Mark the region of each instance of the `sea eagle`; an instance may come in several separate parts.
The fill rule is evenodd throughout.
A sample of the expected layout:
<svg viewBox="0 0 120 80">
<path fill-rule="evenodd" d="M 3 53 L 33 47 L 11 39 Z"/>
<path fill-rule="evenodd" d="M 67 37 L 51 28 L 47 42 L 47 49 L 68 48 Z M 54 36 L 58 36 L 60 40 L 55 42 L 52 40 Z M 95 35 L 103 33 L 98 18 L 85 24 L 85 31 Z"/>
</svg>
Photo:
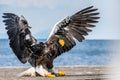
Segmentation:
<svg viewBox="0 0 120 80">
<path fill-rule="evenodd" d="M 3 15 L 2 17 L 4 18 L 3 22 L 4 22 L 6 27 L 7 33 L 9 37 L 9 44 L 13 51 L 17 57 L 22 63 L 26 63 L 28 61 L 31 65 L 32 67 L 29 69 L 20 74 L 22 76 L 28 75 L 29 76 L 35 76 L 39 74 L 39 75 L 47 77 L 52 77 L 65 75 L 65 73 L 61 71 L 55 72 L 55 70 L 53 70 L 53 62 L 55 58 L 68 51 L 72 49 L 76 44 L 75 39 L 81 42 L 86 38 L 83 37 L 89 34 L 87 33 L 93 31 L 89 28 L 95 27 L 94 23 L 95 23 L 99 22 L 97 20 L 101 17 L 98 17 L 99 12 L 97 12 L 98 9 L 92 7 L 94 6 L 89 6 L 91 7 L 88 7 L 79 11 L 71 16 L 68 16 L 56 23 L 51 32 L 46 42 L 40 42 L 35 39 L 32 35 L 30 29 L 31 27 L 29 26 L 27 21 L 24 16 L 20 16 L 20 17 L 15 14 L 11 13 L 3 13 Z"/>
</svg>

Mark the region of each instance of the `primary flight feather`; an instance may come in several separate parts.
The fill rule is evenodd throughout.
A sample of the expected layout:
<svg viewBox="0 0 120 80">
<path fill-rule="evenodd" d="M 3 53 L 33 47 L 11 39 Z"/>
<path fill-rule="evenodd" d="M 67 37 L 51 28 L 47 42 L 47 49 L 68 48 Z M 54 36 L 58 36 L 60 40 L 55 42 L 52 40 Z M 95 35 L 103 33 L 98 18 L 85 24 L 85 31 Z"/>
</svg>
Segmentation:
<svg viewBox="0 0 120 80">
<path fill-rule="evenodd" d="M 93 8 L 93 6 L 90 6 L 76 13 L 71 16 L 68 16 L 56 23 L 51 32 L 46 42 L 45 43 L 37 41 L 32 35 L 30 29 L 31 28 L 28 23 L 24 16 L 20 16 L 20 17 L 15 14 L 11 13 L 4 13 L 3 16 L 4 20 L 3 21 L 5 24 L 8 36 L 9 36 L 10 43 L 10 46 L 15 54 L 22 63 L 26 63 L 27 61 L 33 66 L 30 69 L 22 74 L 23 75 L 30 73 L 31 73 L 30 75 L 34 74 L 34 77 L 36 72 L 40 75 L 42 76 L 46 76 L 49 74 L 51 74 L 51 76 L 57 75 L 56 74 L 52 69 L 53 67 L 53 60 L 58 56 L 67 51 L 71 50 L 76 44 L 75 39 L 76 39 L 80 42 L 84 40 L 85 38 L 83 37 L 89 34 L 87 33 L 92 31 L 91 28 L 96 26 L 93 24 L 98 22 L 97 20 L 99 19 L 97 9 Z M 53 75 L 52 74 L 53 72 Z"/>
</svg>

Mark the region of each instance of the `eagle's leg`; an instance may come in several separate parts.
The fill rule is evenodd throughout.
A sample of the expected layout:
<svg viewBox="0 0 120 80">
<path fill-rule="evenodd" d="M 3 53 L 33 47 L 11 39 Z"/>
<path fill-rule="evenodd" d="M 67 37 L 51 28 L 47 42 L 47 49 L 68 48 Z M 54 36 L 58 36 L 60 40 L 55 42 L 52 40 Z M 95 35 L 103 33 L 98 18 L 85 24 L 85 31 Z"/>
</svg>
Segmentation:
<svg viewBox="0 0 120 80">
<path fill-rule="evenodd" d="M 36 75 L 35 69 L 36 68 L 32 67 L 27 70 L 19 74 L 18 76 L 22 76 L 20 77 L 25 76 L 35 77 Z"/>
<path fill-rule="evenodd" d="M 37 66 L 36 65 L 36 70 L 37 74 L 38 74 L 45 77 L 55 77 L 55 75 L 50 72 L 41 65 Z"/>
<path fill-rule="evenodd" d="M 48 70 L 42 67 L 44 66 L 41 65 L 39 66 L 35 67 L 37 68 L 32 67 L 25 71 L 19 74 L 18 76 L 22 77 L 23 76 L 33 77 L 37 76 L 38 73 L 40 76 L 49 77 L 62 76 L 66 75 L 65 74 L 65 72 L 61 71 L 56 71 L 56 70 L 52 68 L 53 69 L 48 69 Z"/>
<path fill-rule="evenodd" d="M 63 71 L 58 71 L 58 76 L 65 76 L 65 72 Z"/>
<path fill-rule="evenodd" d="M 65 72 L 63 71 L 58 71 L 53 68 L 51 69 L 48 70 L 48 71 L 56 76 L 65 76 Z"/>
</svg>

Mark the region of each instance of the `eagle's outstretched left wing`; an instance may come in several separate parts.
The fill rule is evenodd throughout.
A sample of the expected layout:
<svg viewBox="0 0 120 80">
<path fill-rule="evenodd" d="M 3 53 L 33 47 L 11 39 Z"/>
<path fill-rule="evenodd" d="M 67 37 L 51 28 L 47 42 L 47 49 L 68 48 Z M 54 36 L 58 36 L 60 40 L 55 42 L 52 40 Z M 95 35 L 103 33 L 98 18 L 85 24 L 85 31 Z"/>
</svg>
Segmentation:
<svg viewBox="0 0 120 80">
<path fill-rule="evenodd" d="M 88 35 L 88 32 L 93 31 L 89 28 L 96 26 L 92 24 L 95 23 L 99 22 L 96 20 L 100 18 L 96 15 L 100 14 L 97 12 L 96 13 L 97 9 L 94 9 L 93 6 L 91 6 L 89 7 L 84 9 L 78 12 L 71 16 L 69 16 L 65 18 L 56 24 L 53 29 L 48 39 L 47 44 L 49 44 L 51 48 L 51 50 L 52 48 L 55 53 L 56 51 L 56 56 L 60 55 L 60 54 L 65 52 L 68 51 L 73 48 L 76 44 L 74 39 L 78 39 L 76 40 L 80 41 L 84 40 L 84 36 Z"/>
<path fill-rule="evenodd" d="M 33 52 L 31 51 L 30 46 L 32 44 L 36 44 L 37 42 L 37 40 L 32 36 L 30 31 L 29 28 L 30 28 L 26 19 L 22 16 L 20 17 L 12 13 L 4 13 L 3 19 L 4 18 L 6 19 L 2 21 L 5 22 L 6 27 L 8 36 L 9 36 L 10 44 L 9 42 L 10 46 L 15 54 L 22 63 L 23 63 L 27 62 L 30 58 L 30 56 L 31 56 Z"/>
</svg>

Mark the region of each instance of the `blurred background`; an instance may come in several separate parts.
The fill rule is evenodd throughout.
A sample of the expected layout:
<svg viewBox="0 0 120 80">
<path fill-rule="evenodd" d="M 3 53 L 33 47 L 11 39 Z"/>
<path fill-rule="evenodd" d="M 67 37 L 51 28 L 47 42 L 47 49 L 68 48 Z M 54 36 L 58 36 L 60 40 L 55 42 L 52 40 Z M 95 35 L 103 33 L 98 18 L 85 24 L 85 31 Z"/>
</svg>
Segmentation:
<svg viewBox="0 0 120 80">
<path fill-rule="evenodd" d="M 70 16 L 76 12 L 80 10 L 89 6 L 94 6 L 94 7 L 99 9 L 101 19 L 99 21 L 96 28 L 94 28 L 92 33 L 90 33 L 90 35 L 85 38 L 90 39 L 120 39 L 119 34 L 120 16 L 119 17 L 120 12 L 119 5 L 120 1 L 118 0 L 70 0 L 72 1 L 66 0 L 46 0 L 41 1 L 39 0 L 4 0 L 0 0 L 0 16 L 1 16 L 5 13 L 9 12 L 10 13 L 14 13 L 20 16 L 21 15 L 25 16 L 25 17 L 28 21 L 30 26 L 33 27 L 31 30 L 33 34 L 36 38 L 47 38 L 51 30 L 55 23 L 59 21 L 61 19 L 67 16 Z M 3 20 L 2 17 L 0 17 L 0 38 L 7 38 L 6 32 L 4 28 L 4 25 L 2 21 Z"/>
<path fill-rule="evenodd" d="M 46 41 L 46 40 L 49 35 L 51 30 L 55 23 L 59 21 L 61 19 L 67 16 L 70 16 L 80 10 L 87 7 L 91 6 L 91 5 L 98 9 L 98 12 L 100 12 L 100 16 L 99 23 L 97 23 L 95 28 L 91 29 L 93 30 L 89 35 L 85 37 L 87 39 L 81 43 L 77 42 L 77 46 L 72 50 L 65 54 L 57 58 L 54 62 L 56 66 L 63 65 L 63 66 L 70 65 L 105 65 L 120 66 L 120 62 L 119 64 L 120 58 L 120 4 L 120 0 L 0 0 L 0 66 L 29 66 L 29 64 L 28 63 L 24 65 L 18 61 L 18 60 L 13 53 L 9 46 L 9 43 L 4 24 L 2 21 L 2 17 L 3 13 L 14 13 L 20 16 L 21 15 L 25 16 L 25 17 L 28 21 L 30 26 L 32 27 L 31 31 L 34 37 L 38 39 L 40 41 Z M 113 73 L 113 71 L 117 72 L 119 70 L 113 69 L 114 70 L 109 71 Z"/>
<path fill-rule="evenodd" d="M 91 6 L 95 6 L 93 7 L 98 8 L 98 12 L 100 12 L 100 16 L 99 23 L 97 23 L 95 28 L 91 29 L 93 30 L 89 35 L 85 37 L 87 39 L 81 43 L 77 42 L 77 46 L 75 47 L 70 51 L 62 55 L 56 59 L 55 58 L 54 65 L 57 66 L 66 66 L 73 65 L 71 66 L 78 65 L 100 65 L 107 66 L 109 65 L 114 66 L 119 68 L 120 66 L 120 17 L 120 4 L 119 6 L 120 1 L 118 0 L 0 0 L 0 66 L 30 66 L 29 63 L 25 64 L 20 63 L 19 61 L 14 54 L 9 46 L 9 42 L 8 37 L 6 33 L 5 27 L 2 21 L 2 17 L 3 13 L 14 13 L 20 16 L 21 15 L 25 16 L 25 17 L 28 21 L 30 26 L 32 27 L 31 31 L 34 37 L 41 41 L 45 42 L 53 27 L 55 23 L 59 21 L 61 19 L 67 16 L 70 16 L 78 11 L 82 9 Z M 119 80 L 120 77 L 119 72 L 117 69 L 111 69 L 111 71 L 108 71 L 114 75 L 118 75 L 116 79 L 112 79 L 115 80 Z"/>
</svg>

